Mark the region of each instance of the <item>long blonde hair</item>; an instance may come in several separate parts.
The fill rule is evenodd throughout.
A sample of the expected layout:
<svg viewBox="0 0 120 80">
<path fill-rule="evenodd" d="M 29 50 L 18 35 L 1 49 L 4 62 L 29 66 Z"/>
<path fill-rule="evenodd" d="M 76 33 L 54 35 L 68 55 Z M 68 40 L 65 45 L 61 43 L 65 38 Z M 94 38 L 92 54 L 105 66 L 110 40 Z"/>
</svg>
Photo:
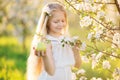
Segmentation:
<svg viewBox="0 0 120 80">
<path fill-rule="evenodd" d="M 38 40 L 38 39 L 40 36 L 38 35 L 42 35 L 41 34 L 45 36 L 48 34 L 47 31 L 48 33 L 47 28 L 47 24 L 50 16 L 51 18 L 52 16 L 52 12 L 55 11 L 59 10 L 64 12 L 66 18 L 66 22 L 68 22 L 67 19 L 66 11 L 65 10 L 63 6 L 64 5 L 59 4 L 61 3 L 55 2 L 54 2 L 47 4 L 43 9 L 41 15 L 40 19 L 39 19 L 36 31 L 36 35 L 35 33 L 31 46 L 31 49 L 30 54 L 27 61 L 27 80 L 37 80 L 39 75 L 40 75 L 40 74 L 42 70 L 43 65 L 42 67 L 42 61 L 41 57 L 36 57 L 38 56 L 34 55 L 33 47 L 37 44 Z M 68 29 L 68 25 L 67 25 L 64 30 L 64 35 L 68 35 L 69 34 Z"/>
</svg>

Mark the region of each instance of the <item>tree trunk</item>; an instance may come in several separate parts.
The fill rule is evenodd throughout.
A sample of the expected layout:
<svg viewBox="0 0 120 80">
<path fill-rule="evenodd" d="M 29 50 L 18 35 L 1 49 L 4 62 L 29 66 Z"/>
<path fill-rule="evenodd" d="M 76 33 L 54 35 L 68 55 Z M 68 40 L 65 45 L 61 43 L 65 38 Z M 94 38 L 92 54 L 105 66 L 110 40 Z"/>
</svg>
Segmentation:
<svg viewBox="0 0 120 80">
<path fill-rule="evenodd" d="M 120 32 L 120 15 L 118 10 L 116 4 L 109 4 L 107 5 L 106 6 L 106 10 L 107 16 L 106 14 L 108 21 L 110 19 L 116 27 L 114 28 L 118 29 L 115 31 Z M 111 0 L 111 2 L 116 2 L 113 0 Z"/>
</svg>

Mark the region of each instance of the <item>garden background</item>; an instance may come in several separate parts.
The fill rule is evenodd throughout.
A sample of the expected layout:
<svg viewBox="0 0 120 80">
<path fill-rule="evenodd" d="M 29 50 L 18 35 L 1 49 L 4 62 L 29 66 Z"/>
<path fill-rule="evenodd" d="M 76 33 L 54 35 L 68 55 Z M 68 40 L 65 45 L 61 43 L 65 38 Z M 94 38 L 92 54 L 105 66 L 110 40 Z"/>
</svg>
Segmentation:
<svg viewBox="0 0 120 80">
<path fill-rule="evenodd" d="M 36 27 L 38 20 L 40 16 L 42 7 L 49 2 L 56 1 L 64 5 L 66 9 L 68 16 L 70 31 L 71 36 L 78 36 L 81 41 L 80 53 L 82 60 L 82 64 L 80 69 L 73 69 L 74 75 L 74 77 L 78 80 L 120 80 L 120 0 L 0 0 L 0 80 L 26 80 L 26 62 L 29 55 L 30 49 L 31 41 L 35 32 Z"/>
</svg>

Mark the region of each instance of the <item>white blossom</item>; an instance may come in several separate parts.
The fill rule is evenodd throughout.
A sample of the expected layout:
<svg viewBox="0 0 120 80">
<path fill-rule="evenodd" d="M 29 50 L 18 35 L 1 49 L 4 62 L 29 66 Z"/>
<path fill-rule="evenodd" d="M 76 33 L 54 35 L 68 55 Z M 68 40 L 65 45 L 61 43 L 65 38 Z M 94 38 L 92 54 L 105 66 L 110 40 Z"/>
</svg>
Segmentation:
<svg viewBox="0 0 120 80">
<path fill-rule="evenodd" d="M 71 2 L 73 0 L 68 0 L 66 1 Z"/>
<path fill-rule="evenodd" d="M 84 76 L 82 76 L 82 78 L 81 76 L 79 80 L 86 80 L 88 79 Z"/>
<path fill-rule="evenodd" d="M 112 48 L 116 48 L 116 47 L 113 43 L 111 46 Z"/>
<path fill-rule="evenodd" d="M 96 77 L 93 77 L 89 80 L 96 80 Z"/>
<path fill-rule="evenodd" d="M 99 60 L 103 55 L 103 53 L 101 52 L 99 52 L 96 57 L 96 60 Z"/>
<path fill-rule="evenodd" d="M 97 61 L 95 60 L 93 60 L 92 63 L 92 69 L 94 69 L 97 65 Z"/>
<path fill-rule="evenodd" d="M 95 77 L 94 77 L 89 80 L 99 80 Z"/>
<path fill-rule="evenodd" d="M 78 10 L 82 10 L 84 6 L 83 7 L 83 3 L 79 4 L 75 4 L 74 7 Z"/>
<path fill-rule="evenodd" d="M 84 2 L 89 3 L 93 3 L 95 1 L 93 0 L 84 0 Z"/>
<path fill-rule="evenodd" d="M 92 20 L 89 16 L 85 16 L 81 21 L 80 19 L 80 26 L 83 27 L 87 27 L 92 24 Z"/>
<path fill-rule="evenodd" d="M 71 41 L 71 39 L 72 38 L 66 37 L 61 38 L 65 41 Z"/>
<path fill-rule="evenodd" d="M 73 38 L 72 36 L 71 42 L 75 42 L 73 41 L 78 40 L 79 36 L 74 36 Z"/>
<path fill-rule="evenodd" d="M 96 54 L 95 53 L 91 55 L 92 59 L 92 60 L 96 60 L 95 56 L 96 58 Z"/>
<path fill-rule="evenodd" d="M 104 62 L 103 60 L 103 68 L 106 69 L 110 69 L 111 65 L 110 65 L 109 61 L 105 60 Z"/>
<path fill-rule="evenodd" d="M 102 80 L 102 78 L 97 78 L 97 80 Z"/>
<path fill-rule="evenodd" d="M 92 12 L 96 12 L 97 9 L 94 5 L 91 9 Z"/>
<path fill-rule="evenodd" d="M 110 55 L 114 55 L 109 57 L 113 60 L 117 59 L 113 56 L 117 56 L 118 55 L 114 52 Z"/>
<path fill-rule="evenodd" d="M 119 75 L 120 75 L 120 68 L 118 67 L 114 70 L 114 74 Z"/>
<path fill-rule="evenodd" d="M 87 56 L 81 56 L 82 61 L 86 62 L 87 64 L 89 62 L 89 58 L 88 60 Z"/>
<path fill-rule="evenodd" d="M 99 19 L 104 17 L 105 16 L 105 12 L 101 11 L 97 12 L 97 18 Z"/>
<path fill-rule="evenodd" d="M 110 0 L 102 0 L 103 3 L 110 3 L 112 1 Z"/>
<path fill-rule="evenodd" d="M 84 5 L 83 10 L 86 11 L 91 11 L 92 9 L 92 5 L 89 3 L 84 3 Z"/>
<path fill-rule="evenodd" d="M 96 32 L 95 37 L 96 39 L 100 39 L 100 33 L 98 32 Z"/>
<path fill-rule="evenodd" d="M 113 75 L 114 80 L 120 80 L 120 68 L 118 67 L 114 70 Z"/>
<path fill-rule="evenodd" d="M 91 4 L 94 1 L 86 0 L 87 2 L 81 2 L 82 3 L 76 4 L 74 6 L 78 10 L 83 10 L 83 11 L 92 11 L 93 8 Z M 89 2 L 88 1 L 89 1 Z M 90 3 L 91 2 L 91 3 Z"/>
<path fill-rule="evenodd" d="M 96 31 L 95 37 L 96 39 L 100 39 L 101 35 L 103 32 L 103 30 L 99 29 L 101 30 Z"/>
<path fill-rule="evenodd" d="M 102 80 L 102 78 L 98 78 L 94 77 L 89 80 Z"/>
<path fill-rule="evenodd" d="M 92 58 L 92 69 L 94 69 L 98 64 L 98 60 L 96 58 L 96 54 L 92 54 L 91 56 L 92 56 L 91 60 Z"/>
<path fill-rule="evenodd" d="M 114 80 L 120 80 L 120 76 L 116 76 L 118 77 L 114 77 Z"/>
<path fill-rule="evenodd" d="M 86 44 L 87 43 L 83 42 L 80 48 L 80 50 L 84 51 L 86 48 Z"/>
<path fill-rule="evenodd" d="M 72 73 L 72 80 L 76 80 L 76 74 L 74 73 Z"/>
<path fill-rule="evenodd" d="M 96 7 L 98 11 L 101 10 L 101 9 L 103 5 L 104 4 L 98 4 L 100 5 L 96 5 Z"/>
<path fill-rule="evenodd" d="M 112 42 L 116 44 L 117 44 L 117 45 L 120 49 L 120 33 L 115 33 L 113 37 L 113 38 Z"/>
<path fill-rule="evenodd" d="M 81 69 L 77 71 L 77 74 L 85 74 L 86 71 L 83 69 Z"/>
<path fill-rule="evenodd" d="M 101 0 L 96 0 L 96 2 L 101 2 Z"/>
<path fill-rule="evenodd" d="M 90 34 L 89 32 L 87 39 L 91 39 L 94 33 L 95 32 L 91 32 Z"/>
<path fill-rule="evenodd" d="M 50 8 L 46 6 L 46 7 L 43 8 L 43 12 L 47 13 L 50 17 L 51 15 L 52 10 L 50 10 Z"/>
</svg>

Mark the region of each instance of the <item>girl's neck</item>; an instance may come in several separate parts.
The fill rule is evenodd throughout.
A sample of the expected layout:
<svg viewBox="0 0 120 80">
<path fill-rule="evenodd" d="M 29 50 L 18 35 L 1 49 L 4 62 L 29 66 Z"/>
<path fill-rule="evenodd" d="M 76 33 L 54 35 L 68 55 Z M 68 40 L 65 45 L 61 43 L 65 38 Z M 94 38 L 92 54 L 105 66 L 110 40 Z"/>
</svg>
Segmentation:
<svg viewBox="0 0 120 80">
<path fill-rule="evenodd" d="M 63 35 L 61 34 L 57 34 L 49 33 L 48 35 L 52 36 L 56 38 L 58 38 Z"/>
</svg>

